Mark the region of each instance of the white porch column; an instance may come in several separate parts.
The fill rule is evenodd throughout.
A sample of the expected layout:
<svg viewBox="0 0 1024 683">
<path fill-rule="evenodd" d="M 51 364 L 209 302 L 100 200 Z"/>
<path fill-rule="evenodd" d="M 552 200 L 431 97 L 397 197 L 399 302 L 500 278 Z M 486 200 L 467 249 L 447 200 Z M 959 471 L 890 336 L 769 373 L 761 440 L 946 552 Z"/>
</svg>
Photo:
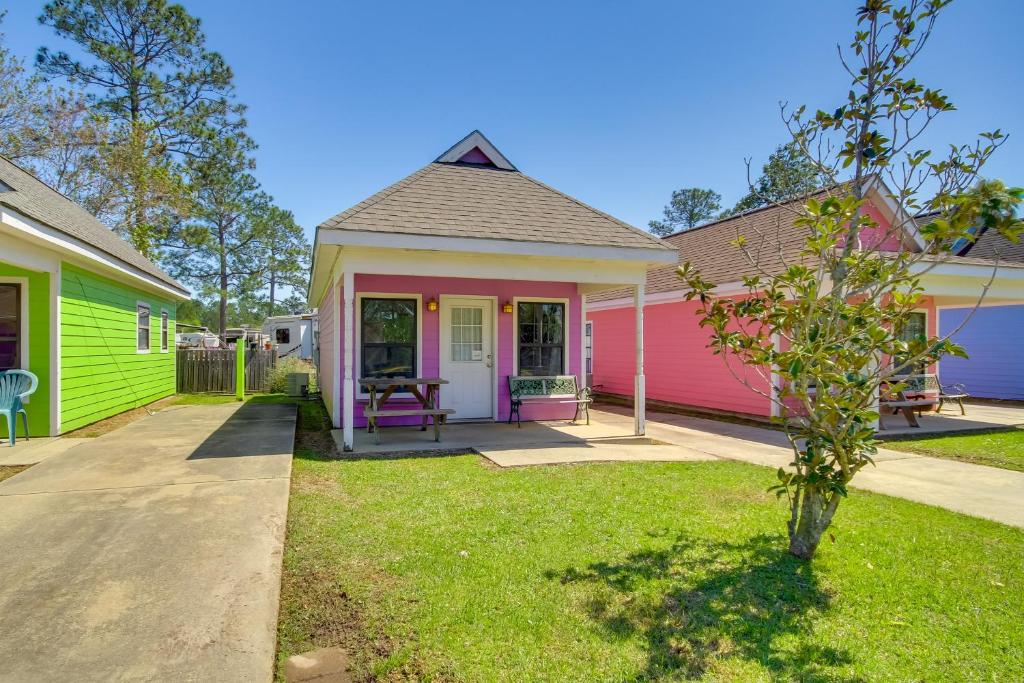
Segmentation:
<svg viewBox="0 0 1024 683">
<path fill-rule="evenodd" d="M 355 399 L 353 366 L 354 352 L 354 274 L 349 270 L 345 270 L 343 277 L 344 315 L 344 345 L 343 349 L 344 367 L 343 398 L 342 404 L 343 416 L 343 442 L 345 451 L 352 451 L 354 442 L 354 403 Z"/>
<path fill-rule="evenodd" d="M 330 352 L 333 354 L 331 372 L 331 416 L 332 428 L 341 428 L 341 404 L 343 371 L 342 366 L 342 349 L 343 341 L 341 333 L 342 321 L 342 311 L 340 274 L 336 271 L 332 274 L 330 286 L 332 294 L 331 305 L 331 317 L 334 327 L 332 331 L 333 347 Z"/>
<path fill-rule="evenodd" d="M 635 364 L 634 409 L 635 435 L 640 436 L 645 435 L 645 404 L 646 398 L 644 368 L 644 310 L 645 286 L 641 284 L 635 286 L 634 297 L 634 303 L 636 319 L 636 340 L 635 345 L 636 353 Z"/>
</svg>

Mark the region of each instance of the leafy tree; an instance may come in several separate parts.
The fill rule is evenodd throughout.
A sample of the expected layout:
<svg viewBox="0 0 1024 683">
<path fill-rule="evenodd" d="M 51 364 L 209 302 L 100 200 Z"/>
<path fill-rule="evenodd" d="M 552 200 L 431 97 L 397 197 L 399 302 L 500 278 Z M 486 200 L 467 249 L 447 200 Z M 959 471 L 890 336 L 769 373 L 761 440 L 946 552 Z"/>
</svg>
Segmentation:
<svg viewBox="0 0 1024 683">
<path fill-rule="evenodd" d="M 816 165 L 803 151 L 798 143 L 792 141 L 777 147 L 762 168 L 761 176 L 749 186 L 749 191 L 733 208 L 722 213 L 723 217 L 748 210 L 785 202 L 794 198 L 808 195 L 821 187 L 823 183 L 823 177 Z"/>
<path fill-rule="evenodd" d="M 259 240 L 260 276 L 268 291 L 267 302 L 267 317 L 277 315 L 277 300 L 280 287 L 284 286 L 294 291 L 305 292 L 308 285 L 311 249 L 302 229 L 295 221 L 292 213 L 273 205 L 268 205 L 265 212 L 257 218 L 260 236 Z"/>
<path fill-rule="evenodd" d="M 181 212 L 184 206 L 183 161 L 201 154 L 206 140 L 236 133 L 244 124 L 241 106 L 233 102 L 232 72 L 218 53 L 207 50 L 198 19 L 188 14 L 181 6 L 161 0 L 53 0 L 45 5 L 39 22 L 52 27 L 60 37 L 74 41 L 86 56 L 82 59 L 43 47 L 37 54 L 37 66 L 46 76 L 63 78 L 88 92 L 94 112 L 109 123 L 109 138 L 102 167 L 107 169 L 117 190 L 109 195 L 112 205 L 104 207 L 118 231 L 127 236 L 138 250 L 152 258 L 180 221 L 169 218 L 168 212 Z"/>
<path fill-rule="evenodd" d="M 966 355 L 950 338 L 921 337 L 907 341 L 900 333 L 923 294 L 921 276 L 949 259 L 951 245 L 962 239 L 973 239 L 976 225 L 997 231 L 1017 242 L 1024 226 L 1015 216 L 1024 190 L 980 179 L 982 167 L 1005 139 L 1000 131 L 985 133 L 974 143 L 946 147 L 939 154 L 917 147 L 933 119 L 955 108 L 941 91 L 928 88 L 907 74 L 949 0 L 909 0 L 904 5 L 884 0 L 866 0 L 857 13 L 857 27 L 849 50 L 839 53 L 851 83 L 848 97 L 837 107 L 810 113 L 803 107 L 782 114 L 798 148 L 834 186 L 818 197 L 790 205 L 806 237 L 802 255 L 781 270 L 761 254 L 781 258 L 768 234 L 738 235 L 735 245 L 759 272 L 745 280 L 748 298 L 715 298 L 710 284 L 691 263 L 679 269 L 689 288 L 688 296 L 701 302 L 701 324 L 709 329 L 714 352 L 735 357 L 763 380 L 747 384 L 776 404 L 795 456 L 789 468 L 779 468 L 777 492 L 789 501 L 789 552 L 810 560 L 858 471 L 873 463 L 880 392 L 901 390 L 911 369 L 948 355 Z M 892 227 L 879 226 L 864 210 L 867 187 L 874 178 L 884 178 L 899 209 Z M 925 248 L 883 251 L 886 238 L 917 226 Z M 937 212 L 919 227 L 907 217 Z M 765 391 L 773 370 L 779 377 L 775 386 Z"/>
<path fill-rule="evenodd" d="M 716 192 L 710 189 L 694 188 L 684 188 L 672 192 L 669 204 L 663 208 L 663 220 L 653 220 L 649 222 L 649 229 L 653 234 L 663 237 L 682 230 L 688 230 L 714 217 L 720 208 L 721 196 Z"/>
<path fill-rule="evenodd" d="M 261 219 L 270 204 L 270 198 L 260 190 L 258 182 L 250 172 L 254 164 L 249 156 L 254 144 L 243 134 L 208 139 L 200 152 L 189 164 L 189 177 L 192 183 L 192 215 L 190 220 L 177 231 L 177 242 L 168 243 L 167 261 L 173 274 L 198 286 L 201 297 L 214 296 L 218 302 L 217 330 L 222 332 L 228 325 L 228 306 L 230 298 L 238 299 L 251 294 L 261 267 L 260 248 L 263 226 Z"/>
<path fill-rule="evenodd" d="M 4 35 L 0 32 L 0 153 L 32 171 L 45 182 L 72 199 L 80 202 L 103 193 L 101 189 L 97 148 L 104 135 L 103 123 L 88 111 L 83 97 L 77 92 L 51 87 L 37 74 L 28 72 L 23 61 L 14 56 L 5 45 Z M 0 11 L 0 23 L 6 13 Z"/>
</svg>

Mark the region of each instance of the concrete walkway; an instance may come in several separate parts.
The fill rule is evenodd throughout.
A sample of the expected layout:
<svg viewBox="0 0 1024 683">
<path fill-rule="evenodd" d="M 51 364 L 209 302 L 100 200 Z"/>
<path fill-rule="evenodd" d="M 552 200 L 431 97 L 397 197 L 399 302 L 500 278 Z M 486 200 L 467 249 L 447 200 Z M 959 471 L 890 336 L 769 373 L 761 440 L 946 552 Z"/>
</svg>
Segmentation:
<svg viewBox="0 0 1024 683">
<path fill-rule="evenodd" d="M 244 404 L 174 407 L 57 454 L 0 484 L 0 681 L 109 680 L 193 681 L 269 681 L 273 672 L 281 564 L 295 423 L 295 406 Z"/>
<path fill-rule="evenodd" d="M 868 466 L 856 475 L 853 487 L 908 499 L 1024 528 L 1024 472 L 1020 472 L 885 449 L 880 449 L 875 467 Z M 721 458 L 732 459 L 775 468 L 788 465 L 793 459 L 784 433 L 759 427 L 667 413 L 651 412 L 647 416 L 647 436 L 663 442 L 677 444 Z M 622 431 L 632 429 L 632 414 L 627 409 L 603 405 L 601 410 L 592 411 L 594 420 Z"/>
</svg>

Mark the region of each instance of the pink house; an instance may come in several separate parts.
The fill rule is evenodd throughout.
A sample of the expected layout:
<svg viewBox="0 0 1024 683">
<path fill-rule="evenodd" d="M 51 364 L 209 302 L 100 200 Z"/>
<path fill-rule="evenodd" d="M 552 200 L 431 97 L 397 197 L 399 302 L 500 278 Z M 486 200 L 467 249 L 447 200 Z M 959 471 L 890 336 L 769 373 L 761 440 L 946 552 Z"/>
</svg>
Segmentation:
<svg viewBox="0 0 1024 683">
<path fill-rule="evenodd" d="M 317 226 L 309 301 L 319 309 L 319 360 L 322 394 L 335 427 L 341 429 L 345 448 L 352 449 L 355 428 L 367 425 L 363 414 L 369 397 L 360 379 L 379 377 L 439 377 L 448 381 L 439 391 L 439 406 L 453 411 L 448 420 L 507 420 L 510 409 L 508 376 L 584 375 L 586 296 L 612 290 L 632 292 L 631 316 L 643 315 L 643 287 L 650 267 L 676 263 L 676 251 L 657 239 L 523 174 L 478 131 L 474 131 L 427 166 Z M 644 433 L 643 325 L 635 326 L 627 357 L 615 361 L 629 379 L 621 389 L 635 398 L 637 434 Z M 523 403 L 522 419 L 569 419 L 575 406 L 541 400 Z M 380 418 L 383 425 L 402 423 L 403 417 Z"/>
<path fill-rule="evenodd" d="M 714 222 L 666 237 L 665 241 L 677 250 L 677 263 L 650 269 L 645 284 L 645 305 L 642 319 L 634 314 L 634 296 L 629 289 L 595 292 L 587 297 L 587 329 L 591 339 L 591 383 L 598 393 L 627 396 L 633 394 L 631 360 L 635 349 L 636 321 L 643 320 L 645 344 L 646 396 L 650 400 L 708 411 L 768 417 L 778 413 L 776 403 L 744 386 L 743 379 L 768 394 L 774 379 L 769 368 L 761 373 L 714 355 L 707 349 L 708 331 L 698 326 L 698 303 L 684 301 L 685 287 L 676 274 L 677 266 L 688 260 L 700 269 L 707 280 L 716 283 L 719 296 L 745 296 L 744 278 L 758 272 L 733 241 L 740 235 L 763 247 L 762 269 L 780 273 L 787 263 L 797 262 L 806 236 L 793 222 L 793 213 L 782 207 L 768 207 Z M 992 259 L 953 257 L 949 261 L 920 274 L 928 295 L 910 322 L 907 333 L 937 335 L 939 310 L 975 304 L 993 274 Z M 882 251 L 920 251 L 922 243 L 912 220 L 899 216 L 885 186 L 875 179 L 867 189 L 868 210 L 880 226 L 874 235 L 861 235 L 862 245 L 880 245 Z M 1024 302 L 1024 263 L 1002 262 L 985 298 L 986 307 Z M 934 366 L 928 372 L 942 372 Z"/>
</svg>

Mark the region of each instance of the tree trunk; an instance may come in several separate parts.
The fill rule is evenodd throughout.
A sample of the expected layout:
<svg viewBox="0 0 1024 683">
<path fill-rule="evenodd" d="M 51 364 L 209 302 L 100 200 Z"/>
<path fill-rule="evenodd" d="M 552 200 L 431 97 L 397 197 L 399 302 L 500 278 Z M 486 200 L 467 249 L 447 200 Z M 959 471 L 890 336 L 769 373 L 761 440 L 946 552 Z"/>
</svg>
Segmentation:
<svg viewBox="0 0 1024 683">
<path fill-rule="evenodd" d="M 789 529 L 789 552 L 800 559 L 809 560 L 813 558 L 823 534 L 829 527 L 840 500 L 840 495 L 836 493 L 829 495 L 823 494 L 817 487 L 804 485 L 798 489 L 792 503 L 796 513 Z"/>
<path fill-rule="evenodd" d="M 276 275 L 273 270 L 270 271 L 269 290 L 269 296 L 268 317 L 274 316 L 275 304 Z"/>
<path fill-rule="evenodd" d="M 227 257 L 225 247 L 225 240 L 223 228 L 219 232 L 219 273 L 220 277 L 219 320 L 220 333 L 223 334 L 226 328 L 227 310 L 227 290 L 228 286 Z"/>
</svg>

